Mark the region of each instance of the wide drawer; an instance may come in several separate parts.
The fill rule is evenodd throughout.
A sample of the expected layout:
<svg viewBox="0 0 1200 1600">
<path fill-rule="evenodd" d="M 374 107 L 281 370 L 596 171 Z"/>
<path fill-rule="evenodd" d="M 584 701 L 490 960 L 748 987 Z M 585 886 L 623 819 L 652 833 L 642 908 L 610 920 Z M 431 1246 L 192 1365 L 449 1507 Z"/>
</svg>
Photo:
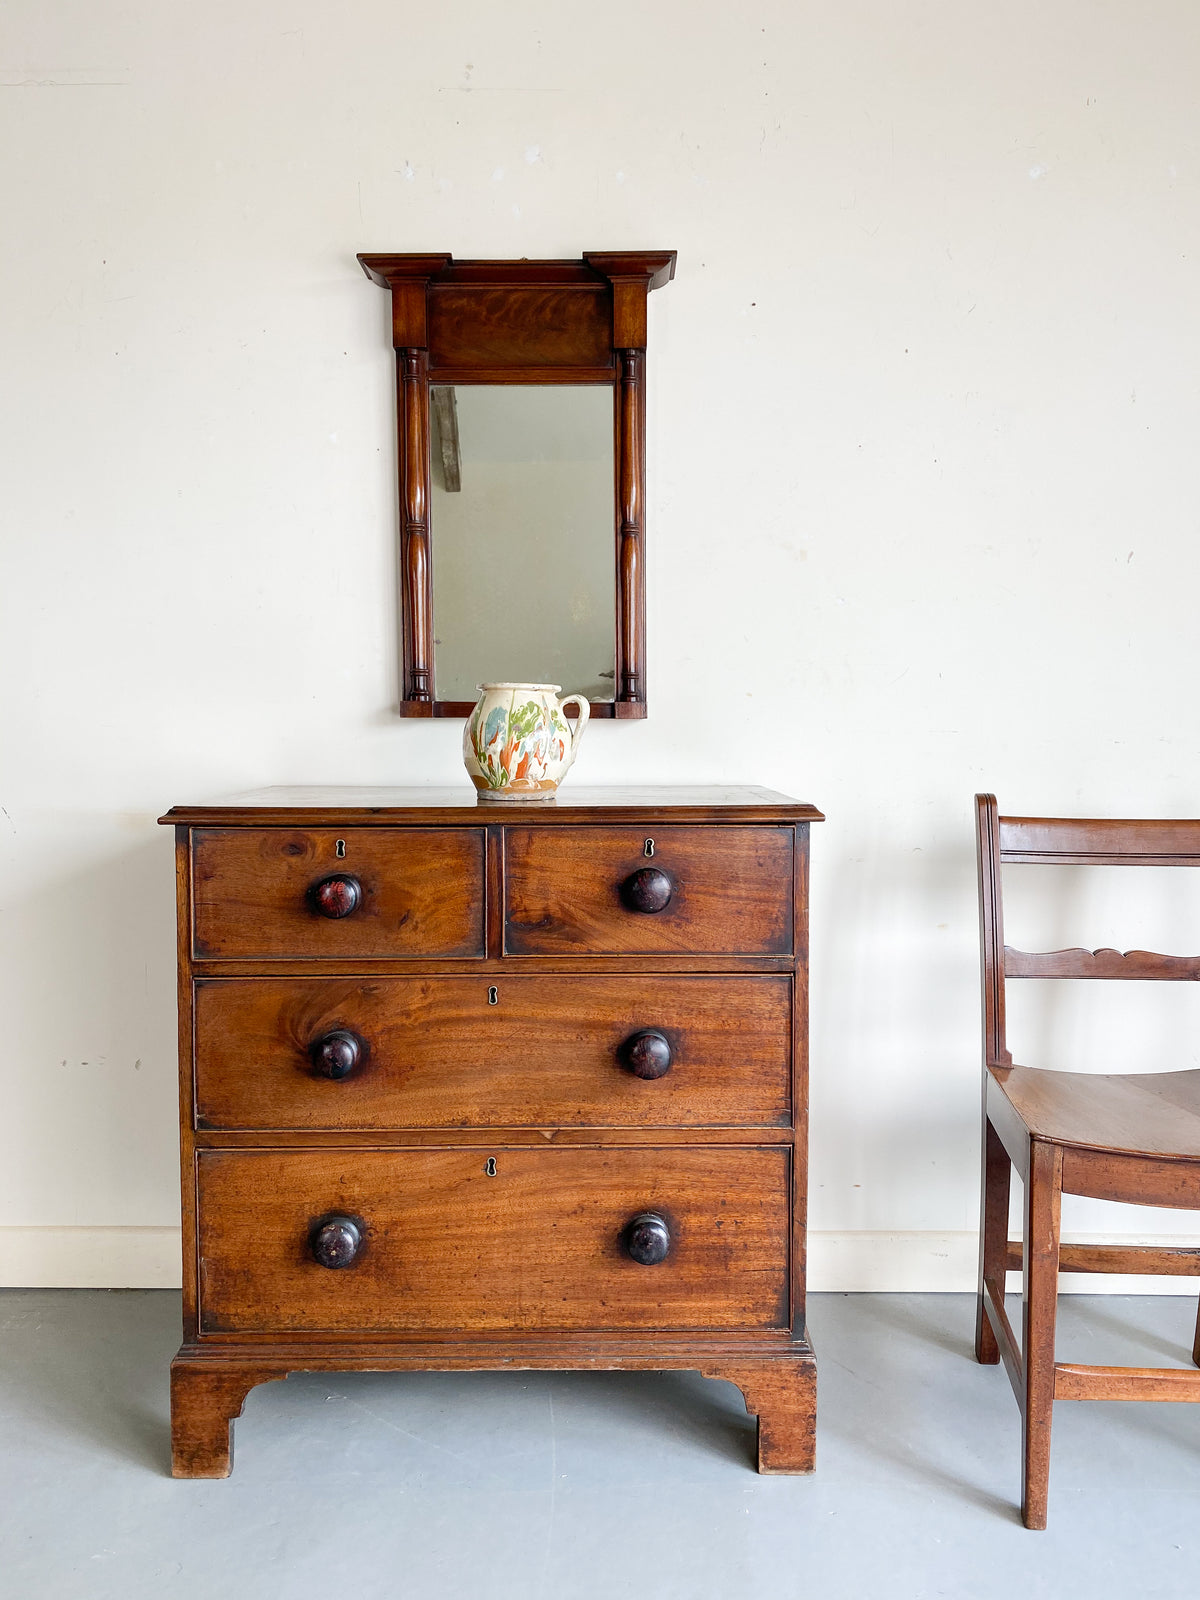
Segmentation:
<svg viewBox="0 0 1200 1600">
<path fill-rule="evenodd" d="M 765 826 L 691 827 L 514 827 L 505 828 L 505 951 L 514 955 L 666 954 L 788 955 L 793 947 L 793 834 L 789 828 Z"/>
<path fill-rule="evenodd" d="M 261 960 L 311 958 L 483 956 L 484 952 L 484 833 L 482 829 L 370 828 L 307 830 L 286 828 L 193 830 L 192 843 L 194 956 L 199 959 L 234 958 Z"/>
<path fill-rule="evenodd" d="M 493 984 L 482 978 L 260 978 L 199 980 L 195 985 L 195 1072 L 197 1125 L 216 1129 L 380 1129 L 406 1127 L 780 1125 L 790 1120 L 792 993 L 790 976 L 646 977 L 500 976 Z"/>
<path fill-rule="evenodd" d="M 398 1332 L 560 1330 L 770 1329 L 788 1324 L 790 1153 L 778 1147 L 528 1150 L 495 1149 L 375 1151 L 344 1150 L 201 1152 L 198 1158 L 198 1238 L 200 1269 L 200 1324 L 202 1332 Z M 670 1232 L 670 1252 L 655 1265 L 642 1265 L 627 1254 L 628 1224 L 645 1212 L 663 1218 Z M 347 1266 L 318 1265 L 312 1244 L 323 1225 L 343 1226 L 346 1218 L 360 1230 L 361 1245 Z"/>
</svg>

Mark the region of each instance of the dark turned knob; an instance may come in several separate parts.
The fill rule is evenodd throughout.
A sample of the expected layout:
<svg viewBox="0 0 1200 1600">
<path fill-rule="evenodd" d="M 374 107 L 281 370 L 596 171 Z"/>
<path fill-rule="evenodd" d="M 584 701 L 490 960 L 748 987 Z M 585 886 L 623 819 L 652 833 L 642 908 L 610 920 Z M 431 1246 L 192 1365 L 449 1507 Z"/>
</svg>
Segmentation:
<svg viewBox="0 0 1200 1600">
<path fill-rule="evenodd" d="M 360 903 L 362 895 L 360 883 L 353 876 L 338 874 L 329 877 L 314 885 L 310 891 L 310 898 L 313 908 L 320 914 L 331 919 L 341 919 L 353 913 Z"/>
<path fill-rule="evenodd" d="M 626 1252 L 633 1261 L 643 1265 L 655 1265 L 665 1260 L 670 1251 L 671 1237 L 668 1225 L 663 1217 L 655 1213 L 642 1213 L 632 1219 L 624 1231 L 623 1241 Z"/>
<path fill-rule="evenodd" d="M 359 1252 L 363 1240 L 359 1224 L 351 1218 L 343 1216 L 333 1216 L 316 1229 L 310 1237 L 310 1245 L 313 1257 L 321 1266 L 332 1269 L 345 1268 L 352 1264 Z"/>
<path fill-rule="evenodd" d="M 621 897 L 627 908 L 644 913 L 656 913 L 662 911 L 672 899 L 673 885 L 667 875 L 659 869 L 646 867 L 638 870 L 625 880 L 621 887 Z"/>
<path fill-rule="evenodd" d="M 311 1058 L 316 1071 L 321 1075 L 332 1080 L 342 1080 L 351 1074 L 360 1063 L 365 1053 L 365 1042 L 350 1030 L 336 1029 L 329 1032 L 314 1041 L 310 1050 Z"/>
<path fill-rule="evenodd" d="M 622 1063 L 632 1074 L 642 1079 L 651 1080 L 660 1078 L 666 1074 L 672 1063 L 672 1052 L 669 1040 L 660 1032 L 648 1029 L 637 1032 L 624 1041 L 620 1051 Z"/>
</svg>

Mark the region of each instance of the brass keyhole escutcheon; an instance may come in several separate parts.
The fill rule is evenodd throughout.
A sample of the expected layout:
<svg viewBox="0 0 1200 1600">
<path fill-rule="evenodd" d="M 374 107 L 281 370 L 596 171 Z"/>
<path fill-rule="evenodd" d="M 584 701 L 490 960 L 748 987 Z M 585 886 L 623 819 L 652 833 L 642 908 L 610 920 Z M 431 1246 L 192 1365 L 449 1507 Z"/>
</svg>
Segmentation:
<svg viewBox="0 0 1200 1600">
<path fill-rule="evenodd" d="M 338 838 L 335 842 L 335 854 L 338 859 L 345 858 L 346 854 L 346 840 Z"/>
<path fill-rule="evenodd" d="M 655 843 L 654 839 L 649 837 L 645 840 L 643 853 L 646 858 L 652 858 L 655 853 Z"/>
<path fill-rule="evenodd" d="M 487 1176 L 492 1177 L 497 1176 L 497 1166 L 495 1157 L 488 1157 L 485 1163 L 484 1171 Z"/>
<path fill-rule="evenodd" d="M 488 1001 L 489 1005 L 494 1005 L 498 1004 L 498 989 L 495 985 L 488 988 Z"/>
</svg>

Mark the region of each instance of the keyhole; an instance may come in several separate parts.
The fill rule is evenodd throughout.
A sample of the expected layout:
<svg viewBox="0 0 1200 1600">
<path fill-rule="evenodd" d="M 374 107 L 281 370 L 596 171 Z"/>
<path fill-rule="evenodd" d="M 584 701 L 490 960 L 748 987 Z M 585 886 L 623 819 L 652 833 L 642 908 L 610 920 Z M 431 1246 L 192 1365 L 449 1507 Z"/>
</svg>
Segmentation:
<svg viewBox="0 0 1200 1600">
<path fill-rule="evenodd" d="M 495 1006 L 498 1002 L 498 988 L 495 986 L 490 986 L 488 990 L 488 1003 Z"/>
<path fill-rule="evenodd" d="M 486 1159 L 484 1171 L 487 1176 L 492 1177 L 497 1176 L 497 1166 L 495 1157 L 490 1157 Z"/>
<path fill-rule="evenodd" d="M 339 858 L 344 858 L 346 854 L 346 841 L 343 839 L 337 839 L 335 843 L 335 855 Z"/>
<path fill-rule="evenodd" d="M 644 845 L 644 856 L 648 858 L 653 857 L 655 853 L 655 842 L 653 838 L 646 838 Z"/>
</svg>

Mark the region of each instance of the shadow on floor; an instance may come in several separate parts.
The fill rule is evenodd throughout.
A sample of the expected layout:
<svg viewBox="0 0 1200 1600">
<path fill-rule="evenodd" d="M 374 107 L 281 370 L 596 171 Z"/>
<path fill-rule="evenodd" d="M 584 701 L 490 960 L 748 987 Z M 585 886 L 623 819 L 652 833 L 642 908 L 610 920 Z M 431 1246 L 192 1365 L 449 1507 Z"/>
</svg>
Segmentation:
<svg viewBox="0 0 1200 1600">
<path fill-rule="evenodd" d="M 929 1425 L 933 1415 L 944 1421 L 948 1411 L 962 1417 L 964 1426 L 979 1426 L 969 1421 L 973 1397 L 964 1389 L 962 1407 L 953 1404 L 963 1383 L 964 1365 L 947 1371 L 946 1381 L 931 1390 L 929 1380 L 913 1382 L 914 1370 L 928 1372 L 931 1349 L 967 1360 L 966 1383 L 985 1372 L 974 1360 L 973 1298 L 968 1306 L 965 1297 L 923 1297 L 894 1295 L 816 1296 L 817 1324 L 814 1335 L 821 1378 L 819 1386 L 818 1461 L 838 1444 L 857 1455 L 865 1453 L 883 1467 L 994 1515 L 1019 1523 L 1019 1510 L 1013 1503 L 963 1476 L 961 1452 L 947 1446 L 945 1454 L 956 1459 L 953 1469 L 940 1463 L 941 1443 Z M 841 1343 L 821 1339 L 821 1302 L 853 1301 L 851 1338 L 843 1319 L 846 1307 L 838 1305 Z M 993 1408 L 981 1389 L 982 1416 Z M 1018 1440 L 1014 1415 L 1010 1445 L 1015 1451 Z"/>
<path fill-rule="evenodd" d="M 180 1297 L 173 1291 L 0 1291 L 0 1335 L 9 1374 L 21 1373 L 4 1408 L 37 1429 L 70 1435 L 105 1454 L 170 1475 L 169 1366 L 180 1340 Z M 588 1412 L 605 1428 L 636 1427 L 671 1436 L 684 1451 L 695 1449 L 744 1467 L 756 1462 L 756 1420 L 746 1413 L 740 1390 L 689 1371 L 585 1372 L 551 1373 L 303 1374 L 252 1389 L 240 1430 L 303 1400 L 301 1387 L 328 1388 L 331 1381 L 353 1403 L 359 1390 L 364 1401 L 383 1384 L 388 1398 L 400 1398 L 409 1384 L 461 1394 L 463 1386 L 481 1386 L 479 1394 L 535 1380 L 550 1387 L 557 1404 L 569 1406 L 578 1429 L 589 1432 Z"/>
<path fill-rule="evenodd" d="M 180 1342 L 180 1297 L 177 1292 L 48 1290 L 44 1291 L 0 1291 L 0 1346 L 5 1350 L 6 1387 L 12 1386 L 4 1407 L 19 1422 L 82 1439 L 102 1453 L 160 1472 L 170 1472 L 169 1364 Z"/>
<path fill-rule="evenodd" d="M 412 1427 L 418 1427 L 417 1415 L 438 1404 L 443 1393 L 454 1406 L 483 1406 L 500 1406 L 519 1389 L 539 1390 L 551 1396 L 557 1413 L 577 1435 L 652 1434 L 659 1449 L 668 1438 L 683 1455 L 696 1452 L 744 1467 L 757 1467 L 757 1422 L 746 1411 L 741 1391 L 730 1383 L 707 1379 L 692 1371 L 518 1371 L 375 1373 L 366 1372 L 294 1373 L 285 1381 L 252 1389 L 240 1429 L 258 1408 L 269 1414 L 296 1404 L 316 1406 L 332 1392 L 355 1408 L 405 1432 L 403 1404 L 406 1392 L 413 1397 Z M 379 1416 L 380 1406 L 388 1407 L 387 1416 Z"/>
</svg>

